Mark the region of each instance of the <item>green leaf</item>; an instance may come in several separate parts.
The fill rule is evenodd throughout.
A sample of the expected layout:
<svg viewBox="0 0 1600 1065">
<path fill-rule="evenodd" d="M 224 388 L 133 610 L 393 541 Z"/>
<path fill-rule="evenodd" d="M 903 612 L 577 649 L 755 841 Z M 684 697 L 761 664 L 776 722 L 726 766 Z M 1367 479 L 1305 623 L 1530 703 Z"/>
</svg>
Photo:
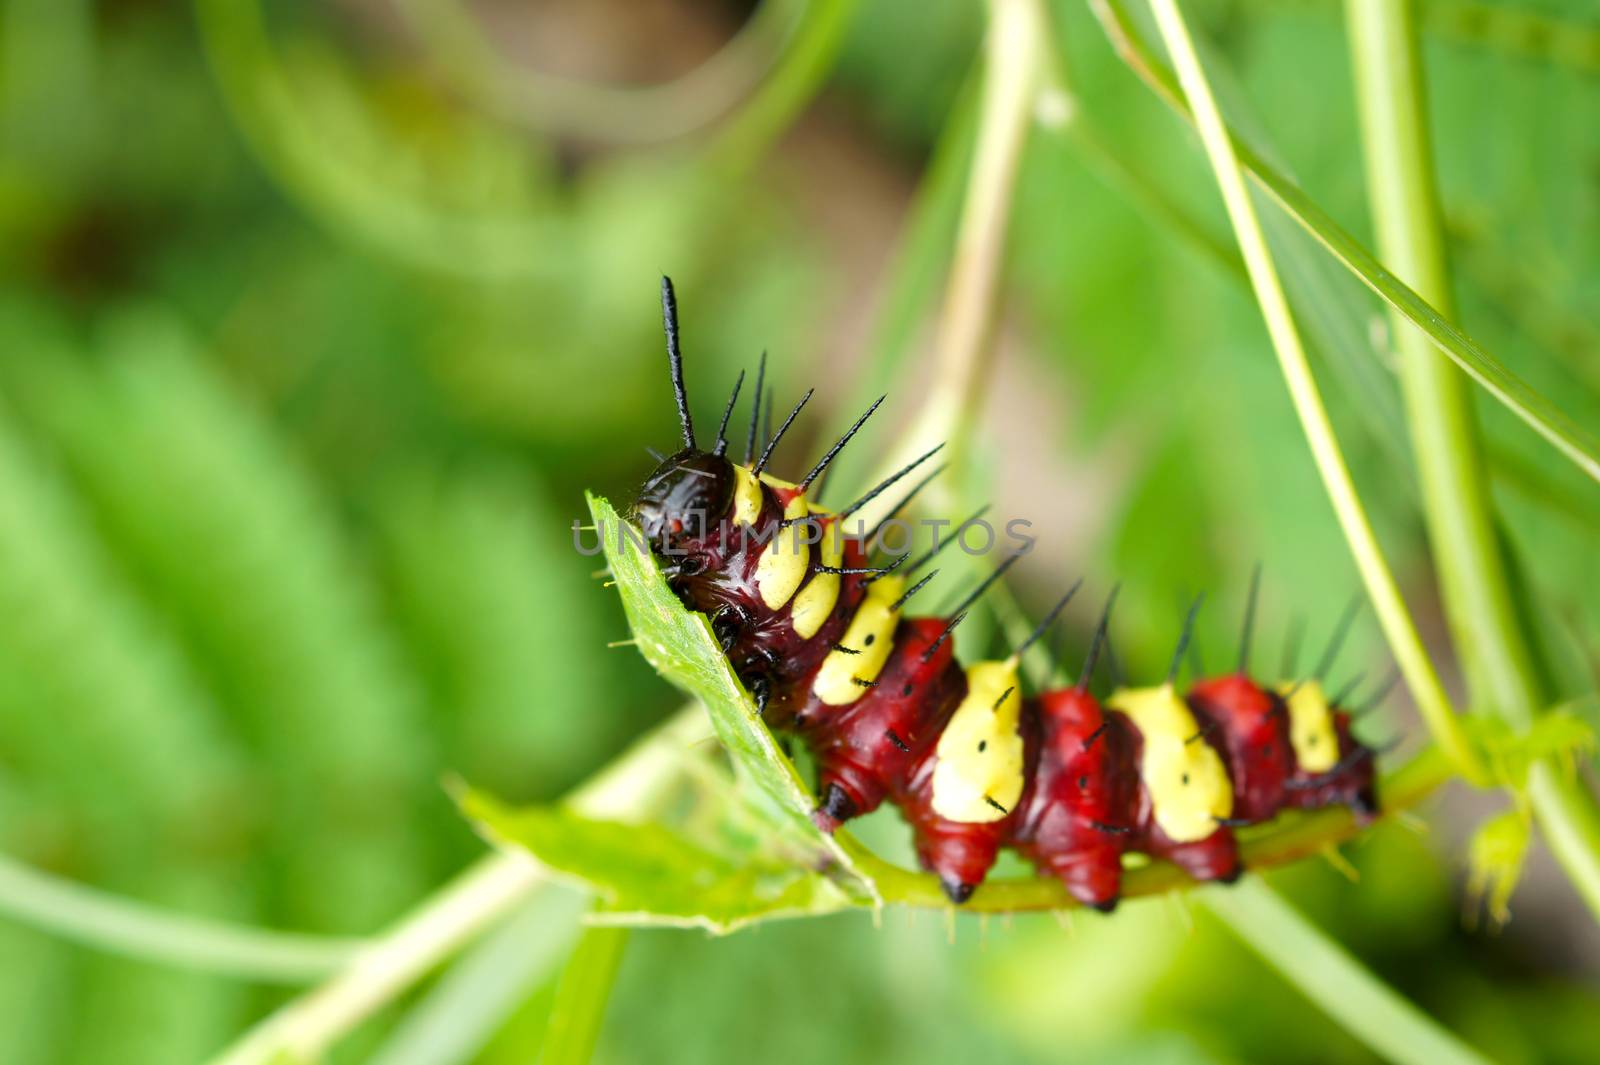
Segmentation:
<svg viewBox="0 0 1600 1065">
<path fill-rule="evenodd" d="M 833 864 L 850 872 L 860 892 L 875 901 L 881 901 L 872 882 L 835 839 L 816 830 L 809 818 L 817 802 L 758 715 L 755 705 L 729 665 L 704 616 L 688 611 L 672 593 L 650 553 L 640 546 L 639 534 L 604 498 L 590 494 L 587 500 L 618 592 L 639 650 L 658 673 L 704 703 L 716 733 L 741 775 L 774 800 L 793 829 L 822 848 Z"/>
<path fill-rule="evenodd" d="M 538 1058 L 539 1065 L 585 1065 L 592 1059 L 629 934 L 625 927 L 591 927 L 586 929 L 562 972 L 552 1005 L 548 1025 Z"/>
<path fill-rule="evenodd" d="M 1600 440 L 1578 425 L 1385 268 L 1370 251 L 1318 207 L 1293 181 L 1276 169 L 1230 128 L 1229 135 L 1241 165 L 1283 210 L 1380 297 L 1424 332 L 1439 348 L 1479 384 L 1594 479 L 1600 480 Z M 1122 0 L 1097 0 L 1093 8 L 1121 58 L 1187 120 L 1193 121 L 1173 71 L 1161 61 L 1133 23 Z"/>
<path fill-rule="evenodd" d="M 510 808 L 479 792 L 469 790 L 460 796 L 461 811 L 498 843 L 523 847 L 548 868 L 578 879 L 598 892 L 607 905 L 590 918 L 595 923 L 697 927 L 722 935 L 763 919 L 827 914 L 851 907 L 857 901 L 826 877 L 813 871 L 793 853 L 730 842 L 713 849 L 658 823 L 630 824 L 584 817 L 561 807 Z"/>
<path fill-rule="evenodd" d="M 1576 759 L 1594 752 L 1597 746 L 1596 732 L 1580 714 L 1582 707 L 1593 700 L 1592 696 L 1556 706 L 1537 717 L 1531 726 L 1523 731 L 1496 719 L 1474 718 L 1467 725 L 1487 755 L 1498 779 L 1518 792 L 1526 788 L 1533 763 L 1550 758 L 1574 771 Z"/>
<path fill-rule="evenodd" d="M 1259 878 L 1251 876 L 1230 889 L 1206 888 L 1202 897 L 1207 905 L 1240 939 L 1297 987 L 1319 1008 L 1384 1059 L 1402 1065 L 1489 1065 L 1489 1059 L 1446 1029 L 1370 971 L 1342 945 L 1303 916 Z"/>
<path fill-rule="evenodd" d="M 481 1061 L 483 1048 L 495 1038 L 497 1033 L 553 980 L 581 933 L 580 921 L 591 901 L 587 895 L 549 882 L 536 887 L 520 910 L 454 961 L 413 1004 L 377 1048 L 365 1060 L 365 1065 L 462 1065 Z"/>
<path fill-rule="evenodd" d="M 365 941 L 276 931 L 197 916 L 57 877 L 0 854 L 0 913 L 7 921 L 33 926 L 100 951 L 135 959 L 224 974 L 253 982 L 296 984 L 320 978 L 348 963 Z"/>
<path fill-rule="evenodd" d="M 1468 845 L 1469 876 L 1466 890 L 1470 913 L 1482 908 L 1496 927 L 1504 925 L 1510 918 L 1509 901 L 1520 879 L 1531 839 L 1531 823 L 1525 811 L 1511 810 L 1483 822 Z"/>
</svg>

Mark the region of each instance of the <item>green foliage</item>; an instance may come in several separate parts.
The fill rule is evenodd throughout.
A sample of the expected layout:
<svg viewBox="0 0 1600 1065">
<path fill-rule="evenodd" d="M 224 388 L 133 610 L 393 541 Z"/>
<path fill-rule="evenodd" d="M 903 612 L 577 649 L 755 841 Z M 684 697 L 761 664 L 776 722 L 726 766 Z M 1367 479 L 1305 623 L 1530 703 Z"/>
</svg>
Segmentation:
<svg viewBox="0 0 1600 1065">
<path fill-rule="evenodd" d="M 559 808 L 510 809 L 475 791 L 461 797 L 462 810 L 489 838 L 503 846 L 522 846 L 543 864 L 596 890 L 606 905 L 591 919 L 642 926 L 697 927 L 720 935 L 764 919 L 822 915 L 851 905 L 851 898 L 831 880 L 808 870 L 807 854 L 792 846 L 775 846 L 771 838 L 725 835 L 704 845 L 658 823 L 630 824 L 587 818 Z"/>
<path fill-rule="evenodd" d="M 706 617 L 686 611 L 659 574 L 653 556 L 639 543 L 637 529 L 623 519 L 604 499 L 590 495 L 589 502 L 597 534 L 603 537 L 603 550 L 640 652 L 658 673 L 700 700 L 707 709 L 717 736 L 739 774 L 760 789 L 797 834 L 858 881 L 858 887 L 871 898 L 872 882 L 862 876 L 837 840 L 818 831 L 808 817 L 817 802 L 760 718 L 713 636 Z"/>
<path fill-rule="evenodd" d="M 133 901 L 260 928 L 374 933 L 482 849 L 437 786 L 449 771 L 539 812 L 671 709 L 676 697 L 640 661 L 616 597 L 567 546 L 588 486 L 620 499 L 671 434 L 651 291 L 662 270 L 680 281 L 698 420 L 712 417 L 731 376 L 769 345 L 783 400 L 817 383 L 819 417 L 785 442 L 786 465 L 852 415 L 846 393 L 893 392 L 882 429 L 834 480 L 855 487 L 923 392 L 972 134 L 980 10 L 963 2 L 825 4 L 820 47 L 749 135 L 768 154 L 742 174 L 705 166 L 709 139 L 626 149 L 521 124 L 435 72 L 441 42 L 359 5 L 140 5 L 8 0 L 0 16 L 0 845 L 14 859 Z M 1086 4 L 1053 3 L 1081 125 L 1031 137 L 1012 217 L 983 493 L 1044 533 L 1021 611 L 1036 613 L 1066 581 L 1125 579 L 1119 649 L 1143 673 L 1167 654 L 1182 593 L 1212 592 L 1200 635 L 1211 660 L 1231 646 L 1249 566 L 1267 560 L 1262 660 L 1274 663 L 1291 614 L 1322 635 L 1354 581 L 1250 304 L 1225 251 L 1211 183 L 1185 130 L 1109 49 Z M 942 919 L 776 921 L 727 939 L 662 928 L 632 934 L 597 1047 L 601 1060 L 728 1062 L 763 1044 L 834 1062 L 1374 1060 L 1204 915 L 1191 930 L 1175 904 L 1136 902 L 1067 936 L 1048 918 Z M 1581 427 L 1600 419 L 1589 314 L 1600 291 L 1591 160 L 1600 108 L 1587 14 L 1432 0 L 1422 4 L 1447 233 L 1465 333 Z M 1591 935 L 1537 864 L 1517 889 L 1514 921 L 1492 940 L 1459 927 L 1455 857 L 1392 826 L 1349 848 L 1359 887 L 1308 861 L 1280 882 L 1321 927 L 1431 1013 L 1504 1061 L 1582 1061 L 1592 1050 Z M 199 1061 L 281 1000 L 244 982 L 117 958 L 0 920 L 0 1062 Z M 1188 2 L 1235 84 L 1218 88 L 1252 147 L 1340 228 L 1366 231 L 1353 110 L 1336 3 Z M 1431 582 L 1378 302 L 1286 215 L 1267 222 L 1354 473 L 1408 596 L 1428 618 Z M 1562 651 L 1561 700 L 1591 691 L 1599 611 L 1593 482 L 1493 401 L 1479 404 L 1496 466 L 1499 513 L 1550 645 Z M 802 816 L 810 800 L 724 677 L 702 672 L 724 739 L 743 750 L 736 780 L 708 746 L 684 759 L 690 782 L 659 818 L 698 860 L 818 904 L 860 892 L 783 860 L 820 847 Z M 479 1007 L 449 1053 L 485 1065 L 531 1061 L 543 1042 L 560 951 L 576 907 L 529 908 L 436 978 L 408 1012 L 455 987 Z M 584 15 L 593 38 L 508 7 L 487 35 L 507 66 L 542 68 L 548 46 L 622 62 L 636 28 L 661 65 L 630 76 L 684 70 L 729 29 L 697 7 L 662 31 L 649 12 Z M 1482 734 L 1504 780 L 1519 781 L 1540 752 L 1594 765 L 1580 733 L 1559 717 L 1530 737 Z M 842 29 L 837 70 L 792 135 L 776 136 L 827 66 L 828 34 Z M 1416 728 L 1403 698 L 1360 726 L 1375 741 Z M 904 855 L 903 831 L 890 816 L 861 826 L 879 854 Z M 1382 672 L 1364 626 L 1335 670 Z M 1468 830 L 1453 802 L 1427 811 L 1435 842 Z M 393 1044 L 368 1029 L 333 1056 L 350 1063 Z M 1515 847 L 1498 845 L 1486 865 L 1503 893 Z M 706 635 L 677 621 L 661 630 L 698 655 Z M 1091 620 L 1071 611 L 1067 647 L 1080 647 Z"/>
<path fill-rule="evenodd" d="M 1495 926 L 1503 926 L 1510 918 L 1509 902 L 1522 875 L 1532 834 L 1532 826 L 1526 811 L 1512 809 L 1486 821 L 1474 833 L 1468 848 L 1469 879 L 1467 887 L 1469 903 L 1473 910 L 1483 909 Z"/>
<path fill-rule="evenodd" d="M 64 357 L 19 367 L 20 393 L 57 443 L 96 514 L 116 539 L 133 579 L 161 598 L 163 612 L 199 658 L 196 668 L 235 715 L 245 743 L 285 767 L 285 786 L 269 801 L 296 911 L 312 928 L 361 928 L 393 912 L 421 887 L 419 842 L 393 819 L 396 804 L 415 796 L 422 763 L 416 701 L 385 634 L 377 631 L 339 540 L 296 464 L 238 398 L 217 380 L 169 321 L 143 316 L 116 321 L 107 329 L 105 370 L 95 373 Z M 379 885 L 360 886 L 375 862 L 392 869 Z M 328 891 L 330 870 L 342 890 Z"/>
<path fill-rule="evenodd" d="M 605 706 L 617 698 L 611 671 L 593 669 L 607 635 L 588 612 L 551 607 L 578 602 L 592 595 L 593 585 L 581 561 L 574 566 L 561 511 L 510 463 L 489 463 L 455 476 L 439 469 L 408 471 L 381 488 L 375 508 L 383 550 L 383 577 L 402 631 L 407 659 L 416 663 L 442 745 L 443 764 L 473 770 L 475 779 L 498 793 L 524 799 L 541 797 L 577 782 L 583 769 L 612 751 L 626 738 L 615 722 L 600 720 L 581 730 L 553 713 L 529 712 L 530 692 L 548 707 Z"/>
<path fill-rule="evenodd" d="M 539 1054 L 540 1065 L 583 1065 L 592 1057 L 617 971 L 630 934 L 623 928 L 591 927 L 585 930 L 564 970 L 552 1001 L 550 1023 Z"/>
<path fill-rule="evenodd" d="M 1594 754 L 1597 746 L 1596 732 L 1591 724 L 1578 714 L 1576 705 L 1569 704 L 1554 708 L 1542 715 L 1526 731 L 1518 731 L 1497 720 L 1481 720 L 1471 723 L 1475 739 L 1488 755 L 1497 777 L 1518 793 L 1527 788 L 1530 770 L 1535 763 L 1548 759 L 1557 760 L 1569 774 L 1575 772 L 1577 765 Z"/>
<path fill-rule="evenodd" d="M 1308 231 L 1380 297 L 1429 336 L 1432 341 L 1475 380 L 1593 478 L 1600 481 L 1600 441 L 1546 399 L 1394 275 L 1300 189 L 1230 130 L 1242 165 L 1297 223 Z M 1174 76 L 1153 54 L 1129 20 L 1120 0 L 1108 0 L 1107 28 L 1156 87 L 1174 102 L 1183 99 Z"/>
<path fill-rule="evenodd" d="M 0 667 L 8 677 L 1 715 L 11 770 L 23 778 L 49 781 L 48 788 L 77 811 L 98 821 L 107 844 L 145 835 L 141 822 L 175 830 L 198 810 L 227 806 L 228 793 L 238 787 L 239 753 L 216 728 L 199 685 L 174 650 L 169 633 L 128 594 L 94 540 L 86 515 L 13 428 L 0 435 L 0 490 L 9 503 L 0 514 L 0 595 L 7 604 Z M 40 714 L 38 707 L 55 707 L 56 713 Z"/>
</svg>

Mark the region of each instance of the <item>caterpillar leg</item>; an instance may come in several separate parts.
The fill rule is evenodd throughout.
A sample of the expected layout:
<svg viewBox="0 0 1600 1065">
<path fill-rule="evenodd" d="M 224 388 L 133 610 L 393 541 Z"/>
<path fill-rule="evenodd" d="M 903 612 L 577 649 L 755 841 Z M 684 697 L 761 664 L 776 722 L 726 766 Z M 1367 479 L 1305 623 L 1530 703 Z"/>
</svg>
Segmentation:
<svg viewBox="0 0 1600 1065">
<path fill-rule="evenodd" d="M 856 714 L 826 747 L 813 743 L 812 752 L 818 763 L 818 790 L 821 800 L 812 818 L 823 832 L 832 832 L 842 822 L 870 813 L 882 803 L 894 781 L 903 777 L 911 757 L 911 747 L 894 727 L 881 723 L 877 716 Z M 899 727 L 908 734 L 915 735 L 906 724 Z"/>
<path fill-rule="evenodd" d="M 831 834 L 844 822 L 857 816 L 862 812 L 855 798 L 837 781 L 825 781 L 821 786 L 821 801 L 811 815 L 812 821 L 820 831 Z"/>
<path fill-rule="evenodd" d="M 982 882 L 995 862 L 1000 842 L 1000 834 L 994 823 L 971 824 L 929 819 L 913 825 L 916 851 L 921 865 L 937 876 L 947 897 L 957 905 L 966 902 Z"/>
<path fill-rule="evenodd" d="M 1034 863 L 1040 871 L 1056 877 L 1073 897 L 1083 904 L 1105 913 L 1113 912 L 1120 899 L 1120 884 L 1122 871 L 1121 848 L 1110 842 L 1077 847 L 1067 853 L 1034 856 Z"/>
<path fill-rule="evenodd" d="M 1232 884 L 1244 871 L 1239 857 L 1236 839 L 1230 829 L 1222 826 L 1209 836 L 1195 842 L 1177 843 L 1153 840 L 1149 849 L 1151 854 L 1172 861 L 1197 881 L 1220 881 Z"/>
</svg>

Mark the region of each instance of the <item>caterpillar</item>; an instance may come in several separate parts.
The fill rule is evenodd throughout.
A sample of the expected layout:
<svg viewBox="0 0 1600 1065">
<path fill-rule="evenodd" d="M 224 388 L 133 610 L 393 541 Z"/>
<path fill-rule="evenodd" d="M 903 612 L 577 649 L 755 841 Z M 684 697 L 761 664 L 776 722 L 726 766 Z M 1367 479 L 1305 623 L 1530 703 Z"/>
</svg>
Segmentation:
<svg viewBox="0 0 1600 1065">
<path fill-rule="evenodd" d="M 1170 860 L 1196 880 L 1232 882 L 1243 872 L 1234 829 L 1271 820 L 1282 810 L 1344 805 L 1363 823 L 1378 815 L 1373 750 L 1354 738 L 1350 713 L 1314 679 L 1262 685 L 1247 674 L 1257 581 L 1253 579 L 1238 667 L 1178 689 L 1176 681 L 1199 603 L 1189 612 L 1166 680 L 1148 687 L 1118 687 L 1102 700 L 1089 686 L 1104 652 L 1115 591 L 1108 597 L 1078 681 L 1073 686 L 1023 695 L 1019 664 L 1022 653 L 1045 633 L 1079 588 L 1075 584 L 1027 639 L 1005 658 L 959 665 L 953 636 L 974 603 L 1021 555 L 1014 552 L 946 617 L 912 617 L 906 608 L 937 571 L 922 573 L 940 549 L 874 566 L 869 553 L 877 530 L 847 529 L 846 520 L 931 459 L 936 447 L 837 512 L 816 505 L 818 479 L 879 404 L 874 404 L 798 482 L 783 481 L 765 470 L 775 448 L 813 394 L 808 391 L 757 456 L 755 449 L 766 359 L 759 368 L 743 463 L 728 458 L 727 426 L 744 380 L 740 373 L 709 451 L 698 448 L 685 385 L 674 289 L 663 277 L 661 294 L 669 367 L 684 447 L 659 461 L 629 511 L 677 597 L 704 616 L 769 728 L 802 741 L 816 763 L 818 804 L 811 818 L 825 833 L 886 803 L 898 807 L 912 831 L 918 858 L 956 905 L 969 899 L 1005 848 L 1011 848 L 1084 904 L 1108 912 L 1118 904 L 1125 854 Z M 932 475 L 920 480 L 890 513 L 904 507 Z"/>
</svg>

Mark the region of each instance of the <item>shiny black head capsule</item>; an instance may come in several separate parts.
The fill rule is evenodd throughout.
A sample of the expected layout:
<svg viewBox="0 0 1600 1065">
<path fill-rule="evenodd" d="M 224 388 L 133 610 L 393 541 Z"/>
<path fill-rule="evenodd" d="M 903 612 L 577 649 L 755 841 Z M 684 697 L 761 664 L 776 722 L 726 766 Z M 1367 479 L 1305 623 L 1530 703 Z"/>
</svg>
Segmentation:
<svg viewBox="0 0 1600 1065">
<path fill-rule="evenodd" d="M 632 517 L 640 526 L 653 550 L 664 553 L 685 543 L 702 539 L 722 521 L 731 508 L 736 479 L 732 463 L 724 457 L 686 447 L 665 459 L 644 483 L 632 508 Z"/>
</svg>

